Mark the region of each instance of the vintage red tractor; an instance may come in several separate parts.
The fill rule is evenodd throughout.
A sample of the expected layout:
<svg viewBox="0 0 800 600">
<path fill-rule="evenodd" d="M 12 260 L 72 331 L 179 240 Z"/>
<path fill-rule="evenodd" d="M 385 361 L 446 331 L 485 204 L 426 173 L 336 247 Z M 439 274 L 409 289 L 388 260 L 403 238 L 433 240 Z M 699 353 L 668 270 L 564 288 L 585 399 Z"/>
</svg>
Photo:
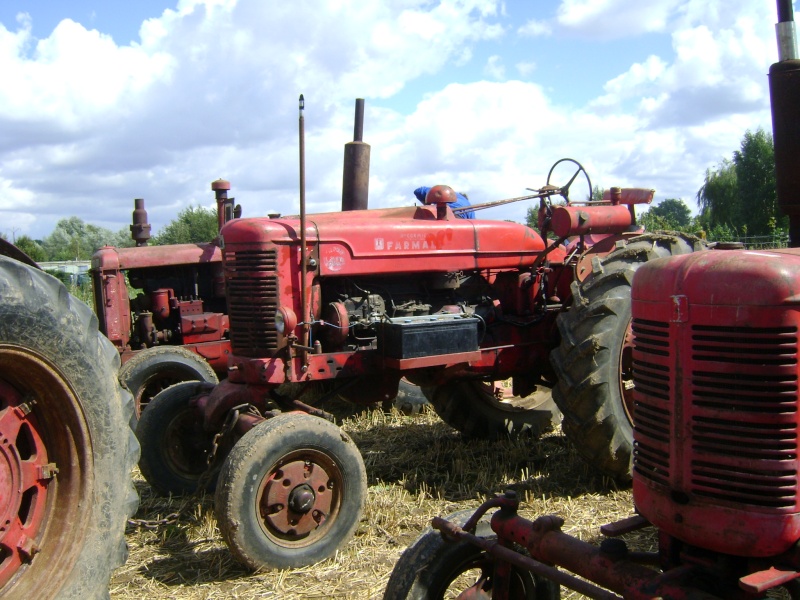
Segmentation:
<svg viewBox="0 0 800 600">
<path fill-rule="evenodd" d="M 564 185 L 554 185 L 556 166 L 550 170 L 546 185 L 523 199 L 539 199 L 540 232 L 513 222 L 458 218 L 460 212 L 479 210 L 505 201 L 454 209 L 449 206 L 456 193 L 445 185 L 432 188 L 424 205 L 368 210 L 363 186 L 344 184 L 343 211 L 305 216 L 302 160 L 299 217 L 234 219 L 223 225 L 220 236 L 231 345 L 226 379 L 217 385 L 187 382 L 160 392 L 143 413 L 136 432 L 143 444 L 141 471 L 154 488 L 164 493 L 184 493 L 216 485 L 216 510 L 220 528 L 234 555 L 252 568 L 305 565 L 329 556 L 353 533 L 366 492 L 363 461 L 351 440 L 335 426 L 315 416 L 314 404 L 336 394 L 365 405 L 392 400 L 403 377 L 422 387 L 440 417 L 469 437 L 502 437 L 542 433 L 561 418 L 551 396 L 552 387 L 568 424 L 600 468 L 623 479 L 630 476 L 630 284 L 634 270 L 652 258 L 692 252 L 702 246 L 699 240 L 676 235 L 643 234 L 635 221 L 634 204 L 651 202 L 653 190 L 611 188 L 602 201 L 590 201 L 591 182 L 581 165 L 566 158 L 555 165 L 569 170 Z M 579 202 L 568 195 L 578 177 L 586 178 L 586 197 Z M 355 150 L 361 152 L 357 103 Z M 365 186 L 368 179 L 358 168 L 353 180 Z M 548 357 L 555 348 L 559 356 L 554 370 Z M 362 156 L 350 163 L 369 166 Z M 301 103 L 301 158 L 303 111 Z"/>
<path fill-rule="evenodd" d="M 138 417 L 150 399 L 163 389 L 179 382 L 193 380 L 215 383 L 227 370 L 227 358 L 230 351 L 229 327 L 222 269 L 222 256 L 217 240 L 194 244 L 176 244 L 164 246 L 147 246 L 150 230 L 143 199 L 136 199 L 131 230 L 136 247 L 130 248 L 103 247 L 93 255 L 91 272 L 95 307 L 101 330 L 118 349 L 123 363 L 118 377 L 134 395 L 134 421 Z M 212 184 L 216 199 L 219 226 L 241 214 L 241 210 L 227 194 L 230 184 L 218 180 Z"/>
<path fill-rule="evenodd" d="M 562 532 L 563 519 L 545 515 L 532 521 L 519 517 L 515 491 L 488 501 L 474 513 L 434 520 L 432 530 L 422 535 L 401 557 L 388 583 L 384 598 L 558 598 L 560 584 L 593 599 L 705 599 L 800 598 L 800 511 L 798 385 L 800 254 L 800 68 L 794 38 L 791 0 L 780 0 L 778 29 L 782 60 L 769 69 L 779 202 L 790 218 L 790 249 L 750 251 L 719 246 L 711 251 L 653 261 L 639 268 L 634 279 L 632 297 L 634 438 L 633 483 L 634 516 L 600 528 L 606 537 L 598 547 Z M 658 548 L 655 552 L 633 552 L 619 535 L 646 527 L 656 528 Z M 466 572 L 479 573 L 465 582 Z"/>
<path fill-rule="evenodd" d="M 129 425 L 132 408 L 131 396 L 117 382 L 119 355 L 98 330 L 96 317 L 86 305 L 70 295 L 58 280 L 40 270 L 33 261 L 8 242 L 0 238 L 0 596 L 5 598 L 76 599 L 108 597 L 108 586 L 112 571 L 123 563 L 127 555 L 124 536 L 126 522 L 139 503 L 130 478 L 140 449 Z"/>
</svg>

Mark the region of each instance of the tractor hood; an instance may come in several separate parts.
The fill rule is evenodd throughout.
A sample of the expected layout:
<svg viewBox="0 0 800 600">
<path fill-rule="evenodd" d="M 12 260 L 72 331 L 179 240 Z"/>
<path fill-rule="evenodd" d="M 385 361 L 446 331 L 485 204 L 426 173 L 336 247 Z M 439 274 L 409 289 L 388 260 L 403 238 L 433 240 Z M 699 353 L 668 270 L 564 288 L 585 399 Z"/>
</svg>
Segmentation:
<svg viewBox="0 0 800 600">
<path fill-rule="evenodd" d="M 442 218 L 437 218 L 436 206 L 411 207 L 325 213 L 306 216 L 306 240 L 309 248 L 318 258 L 320 275 L 348 275 L 377 273 L 430 272 L 449 272 L 461 270 L 521 268 L 532 265 L 545 246 L 540 235 L 528 227 L 512 222 L 456 218 L 449 207 Z M 300 240 L 300 220 L 296 217 L 274 219 L 262 218 L 237 219 L 226 224 L 221 233 L 224 250 L 229 251 L 260 250 L 272 245 L 298 244 Z"/>
</svg>

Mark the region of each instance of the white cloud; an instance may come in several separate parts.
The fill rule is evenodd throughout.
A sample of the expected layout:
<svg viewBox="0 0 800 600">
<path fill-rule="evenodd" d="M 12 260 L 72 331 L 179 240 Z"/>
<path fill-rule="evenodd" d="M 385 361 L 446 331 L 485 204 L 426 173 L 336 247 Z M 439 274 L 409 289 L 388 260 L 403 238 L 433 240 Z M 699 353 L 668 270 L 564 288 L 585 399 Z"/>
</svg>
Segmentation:
<svg viewBox="0 0 800 600">
<path fill-rule="evenodd" d="M 487 77 L 493 80 L 501 80 L 505 79 L 505 67 L 500 56 L 496 55 L 493 55 L 488 58 L 483 71 Z"/>
<path fill-rule="evenodd" d="M 646 2 L 632 2 L 628 0 L 562 0 L 557 12 L 557 22 L 563 27 L 586 36 L 602 39 L 609 39 L 623 37 L 631 37 L 645 33 L 664 31 L 679 5 L 684 4 L 685 0 L 650 0 Z"/>
<path fill-rule="evenodd" d="M 498 0 L 385 0 L 378 2 L 279 3 L 256 0 L 181 0 L 175 8 L 141 24 L 140 43 L 118 47 L 108 35 L 65 20 L 46 39 L 34 39 L 29 19 L 22 18 L 13 32 L 0 25 L 0 70 L 8 84 L 0 92 L 0 232 L 12 226 L 38 238 L 49 233 L 59 218 L 74 216 L 116 230 L 128 225 L 134 197 L 144 197 L 155 230 L 167 223 L 187 204 L 214 206 L 209 183 L 220 176 L 229 179 L 246 216 L 297 212 L 297 97 L 306 94 L 306 164 L 309 211 L 337 210 L 340 199 L 342 147 L 352 136 L 353 98 L 368 97 L 364 140 L 372 145 L 371 207 L 412 203 L 411 190 L 422 184 L 449 183 L 478 202 L 519 195 L 544 183 L 549 167 L 557 159 L 569 155 L 583 161 L 598 186 L 655 186 L 660 196 L 692 198 L 702 182 L 703 171 L 736 149 L 744 130 L 769 125 L 765 72 L 775 59 L 772 4 L 766 1 L 662 0 L 635 3 L 618 0 L 564 0 L 548 20 L 530 20 L 515 32 L 525 38 L 524 56 L 502 53 L 514 32 L 501 24 Z M 649 31 L 671 40 L 671 49 L 644 53 L 612 74 L 592 102 L 576 104 L 568 88 L 555 91 L 534 79 L 554 60 L 533 44 L 552 44 L 567 35 L 584 43 L 610 38 L 643 45 Z M 470 66 L 493 81 L 452 82 L 449 71 Z M 484 214 L 488 217 L 524 219 L 525 205 L 513 205 Z M 388 99 L 407 94 L 411 99 L 405 114 L 389 108 Z M 506 80 L 506 63 L 527 81 Z M 410 90 L 420 78 L 428 85 L 417 97 Z M 568 81 L 581 86 L 581 72 L 573 72 Z M 481 42 L 497 44 L 481 54 Z"/>
<path fill-rule="evenodd" d="M 551 35 L 552 31 L 552 28 L 550 24 L 544 21 L 533 19 L 527 22 L 517 30 L 518 34 L 524 37 L 543 37 Z"/>
</svg>

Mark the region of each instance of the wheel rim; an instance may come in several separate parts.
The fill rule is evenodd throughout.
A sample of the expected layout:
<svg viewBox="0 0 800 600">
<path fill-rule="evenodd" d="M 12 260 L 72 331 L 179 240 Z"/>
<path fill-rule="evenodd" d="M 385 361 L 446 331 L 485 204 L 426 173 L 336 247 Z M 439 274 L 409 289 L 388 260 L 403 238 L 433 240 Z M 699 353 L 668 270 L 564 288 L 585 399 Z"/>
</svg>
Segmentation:
<svg viewBox="0 0 800 600">
<path fill-rule="evenodd" d="M 432 590 L 431 597 L 441 599 L 460 597 L 489 600 L 492 598 L 494 566 L 494 561 L 483 552 L 469 557 L 453 568 L 449 574 L 438 581 L 438 589 Z M 510 576 L 510 582 L 509 597 L 518 598 L 529 598 L 535 591 L 530 588 L 531 583 L 522 578 L 516 569 L 512 569 Z"/>
<path fill-rule="evenodd" d="M 160 392 L 175 384 L 187 381 L 186 376 L 179 371 L 164 370 L 149 378 L 143 384 L 136 393 L 134 400 L 137 417 L 139 417 L 151 400 Z"/>
<path fill-rule="evenodd" d="M 47 595 L 46 589 L 58 590 L 78 557 L 76 552 L 69 552 L 68 547 L 81 548 L 83 537 L 88 528 L 88 511 L 82 509 L 89 504 L 93 485 L 91 444 L 80 402 L 61 373 L 42 357 L 26 349 L 0 344 L 0 591 L 13 580 L 17 595 Z"/>
<path fill-rule="evenodd" d="M 341 495 L 344 488 L 344 478 L 341 469 L 327 454 L 315 449 L 302 449 L 286 455 L 278 461 L 263 479 L 256 499 L 259 522 L 265 534 L 277 544 L 287 547 L 296 548 L 312 545 L 326 534 L 338 516 L 341 503 Z"/>
<path fill-rule="evenodd" d="M 191 408 L 185 407 L 168 423 L 162 439 L 163 457 L 170 470 L 179 476 L 189 480 L 198 479 L 208 468 L 208 458 L 213 442 L 211 435 L 203 430 L 202 422 Z"/>
<path fill-rule="evenodd" d="M 631 321 L 629 321 L 626 328 L 623 342 L 620 349 L 619 366 L 619 384 L 620 394 L 627 419 L 632 426 L 634 422 L 634 402 L 633 361 L 633 334 Z"/>
</svg>

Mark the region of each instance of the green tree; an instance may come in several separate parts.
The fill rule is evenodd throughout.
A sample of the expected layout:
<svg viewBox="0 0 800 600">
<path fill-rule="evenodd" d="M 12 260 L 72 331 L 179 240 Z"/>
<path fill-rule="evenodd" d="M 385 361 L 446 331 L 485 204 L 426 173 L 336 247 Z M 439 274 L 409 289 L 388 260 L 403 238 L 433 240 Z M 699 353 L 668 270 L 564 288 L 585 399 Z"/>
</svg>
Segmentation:
<svg viewBox="0 0 800 600">
<path fill-rule="evenodd" d="M 708 230 L 718 229 L 722 235 L 727 231 L 737 231 L 743 235 L 769 235 L 779 228 L 788 227 L 788 219 L 779 212 L 777 203 L 774 150 L 772 136 L 759 128 L 754 134 L 748 130 L 742 138 L 740 149 L 734 152 L 731 160 L 723 160 L 717 168 L 707 170 L 704 183 L 696 195 L 703 222 Z"/>
<path fill-rule="evenodd" d="M 194 207 L 190 206 L 179 213 L 177 218 L 168 224 L 151 240 L 153 244 L 161 245 L 185 243 L 194 243 L 209 242 L 218 236 L 218 225 L 216 211 L 200 207 Z"/>
<path fill-rule="evenodd" d="M 649 212 L 655 216 L 663 217 L 665 221 L 671 225 L 673 229 L 679 230 L 688 226 L 692 219 L 692 212 L 680 198 L 668 198 L 650 208 Z"/>
<path fill-rule="evenodd" d="M 23 235 L 16 239 L 16 245 L 20 250 L 24 252 L 32 259 L 36 262 L 41 262 L 47 260 L 47 254 L 44 248 L 38 243 L 27 235 Z"/>
<path fill-rule="evenodd" d="M 719 225 L 731 226 L 740 222 L 741 208 L 739 204 L 739 198 L 736 169 L 734 162 L 724 159 L 715 169 L 706 169 L 704 184 L 697 193 L 697 202 L 704 220 L 712 227 Z"/>
<path fill-rule="evenodd" d="M 788 226 L 788 219 L 779 213 L 777 201 L 774 148 L 771 134 L 759 129 L 754 133 L 746 131 L 739 151 L 734 152 L 733 159 L 736 169 L 737 186 L 740 206 L 746 218 L 749 235 L 767 235 L 773 233 L 781 220 L 783 225 Z"/>
<path fill-rule="evenodd" d="M 113 245 L 119 240 L 116 234 L 107 229 L 86 223 L 78 217 L 75 216 L 59 220 L 51 234 L 42 240 L 42 245 L 47 254 L 47 260 L 89 260 L 96 250 L 105 245 Z"/>
</svg>

